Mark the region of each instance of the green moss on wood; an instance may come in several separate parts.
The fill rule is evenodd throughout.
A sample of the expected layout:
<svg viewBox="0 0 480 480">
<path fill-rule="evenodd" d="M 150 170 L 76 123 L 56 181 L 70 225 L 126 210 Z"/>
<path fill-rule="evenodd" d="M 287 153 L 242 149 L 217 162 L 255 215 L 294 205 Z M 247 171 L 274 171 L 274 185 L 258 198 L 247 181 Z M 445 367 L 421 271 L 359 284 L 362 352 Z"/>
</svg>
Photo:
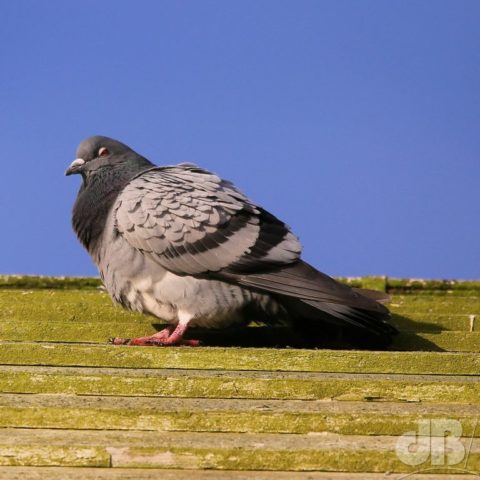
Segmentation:
<svg viewBox="0 0 480 480">
<path fill-rule="evenodd" d="M 444 296 L 426 296 L 404 295 L 395 295 L 388 306 L 393 313 L 401 314 L 407 316 L 410 314 L 440 314 L 445 315 L 472 314 L 476 314 L 480 313 L 480 297 Z"/>
<path fill-rule="evenodd" d="M 14 445 L 0 445 L 0 466 L 64 466 L 87 467 L 110 467 L 110 456 L 105 448 L 94 446 L 90 447 L 80 446 L 66 446 Z"/>
<path fill-rule="evenodd" d="M 96 367 L 198 369 L 226 371 L 231 370 L 240 371 L 244 370 L 306 372 L 381 373 L 391 374 L 395 373 L 418 374 L 477 375 L 480 371 L 480 353 L 424 352 L 380 352 L 340 350 L 312 350 L 253 348 L 227 348 L 205 347 L 190 348 L 166 347 L 137 347 L 102 345 L 76 345 L 21 343 L 14 343 L 0 343 L 0 364 L 7 365 L 73 366 Z"/>
<path fill-rule="evenodd" d="M 480 352 L 480 332 L 445 332 L 431 334 L 427 333 L 419 333 L 415 334 L 403 333 L 396 336 L 392 346 L 390 348 L 394 350 L 422 351 L 431 351 L 468 352 Z"/>
<path fill-rule="evenodd" d="M 308 472 L 295 472 L 263 471 L 261 475 L 257 472 L 235 471 L 231 470 L 227 472 L 220 470 L 188 471 L 176 469 L 166 469 L 150 468 L 146 469 L 132 468 L 99 468 L 51 467 L 42 467 L 40 472 L 37 467 L 0 467 L 0 480 L 131 480 L 184 480 L 192 478 L 199 480 L 225 480 L 228 474 L 228 480 L 311 480 L 328 479 L 324 474 L 316 473 L 314 477 Z M 335 480 L 386 480 L 383 474 L 361 473 L 359 474 L 339 474 L 342 476 L 335 476 Z M 451 480 L 451 477 L 439 476 L 423 480 Z"/>
<path fill-rule="evenodd" d="M 159 321 L 151 317 L 131 312 L 114 305 L 107 294 L 94 290 L 80 290 L 76 289 L 66 290 L 4 290 L 0 289 L 0 320 L 7 322 L 29 321 L 68 322 L 97 322 L 101 323 L 110 321 L 119 322 L 127 322 L 150 323 Z"/>
<path fill-rule="evenodd" d="M 213 469 L 230 470 L 312 471 L 349 472 L 418 472 L 419 466 L 414 467 L 403 463 L 394 451 L 363 450 L 343 450 L 339 449 L 325 450 L 291 450 L 238 449 L 231 448 L 219 449 L 200 449 L 132 447 L 116 450 L 111 448 L 112 456 L 112 465 L 118 467 L 147 467 Z M 468 468 L 475 472 L 480 466 L 480 456 L 477 452 L 468 457 Z M 448 472 L 448 468 L 435 470 L 437 473 Z M 426 468 L 431 465 L 426 462 Z"/>
<path fill-rule="evenodd" d="M 75 429 L 171 431 L 256 433 L 285 433 L 306 434 L 312 432 L 331 432 L 346 435 L 399 435 L 417 429 L 419 419 L 437 419 L 439 414 L 427 414 L 373 413 L 360 411 L 351 413 L 272 412 L 266 411 L 155 411 L 140 409 L 120 409 L 104 408 L 100 408 L 20 407 L 0 407 L 0 427 Z M 448 419 L 460 421 L 464 431 L 473 431 L 475 437 L 480 437 L 480 431 L 474 430 L 476 419 L 470 415 L 449 414 Z"/>
<path fill-rule="evenodd" d="M 398 279 L 387 277 L 386 284 L 387 291 L 392 292 L 400 291 L 405 292 L 432 291 L 443 291 L 474 292 L 478 292 L 480 289 L 480 281 L 444 280 L 416 279 Z"/>
<path fill-rule="evenodd" d="M 82 342 L 106 344 L 109 337 L 116 336 L 130 338 L 153 334 L 157 332 L 161 325 L 157 323 L 121 323 L 109 322 L 105 323 L 95 322 L 78 322 L 71 324 L 64 322 L 48 322 L 44 321 L 32 322 L 20 322 L 0 324 L 0 339 L 14 341 L 51 342 Z M 392 348 L 402 350 L 446 351 L 480 352 L 480 332 L 443 331 L 437 328 L 431 327 L 430 332 L 403 332 L 396 336 Z M 280 341 L 288 341 L 288 330 L 273 327 L 268 329 L 261 329 L 262 336 L 276 338 Z M 201 338 L 208 344 L 215 345 L 219 339 L 221 344 L 228 344 L 227 337 L 220 337 L 218 332 L 201 331 Z M 251 345 L 260 339 L 249 330 L 244 330 L 241 338 L 229 334 L 232 342 L 241 342 L 240 344 Z M 192 330 L 191 335 L 196 336 Z"/>
<path fill-rule="evenodd" d="M 392 314 L 391 323 L 397 327 L 400 331 L 430 333 L 438 333 L 442 331 L 470 331 L 471 327 L 471 316 L 468 314 L 452 314 L 430 313 L 413 313 L 409 312 L 407 316 L 396 313 Z"/>
<path fill-rule="evenodd" d="M 61 277 L 41 276 L 19 275 L 0 275 L 0 288 L 29 289 L 95 289 L 102 285 L 100 279 L 96 277 Z"/>
<path fill-rule="evenodd" d="M 445 418 L 461 420 L 466 437 L 473 431 L 480 406 L 480 353 L 422 352 L 374 352 L 248 348 L 139 348 L 98 345 L 62 345 L 29 343 L 24 341 L 104 342 L 109 335 L 132 336 L 153 333 L 158 327 L 158 320 L 114 308 L 108 295 L 97 290 L 99 279 L 4 276 L 0 278 L 0 338 L 21 341 L 17 343 L 0 343 L 0 391 L 22 394 L 57 394 L 64 399 L 70 395 L 110 397 L 109 405 L 97 404 L 15 403 L 15 395 L 0 405 L 0 427 L 17 433 L 20 427 L 28 429 L 13 442 L 6 433 L 0 449 L 0 465 L 110 466 L 128 467 L 294 471 L 375 471 L 410 472 L 411 468 L 401 463 L 391 448 L 372 448 L 363 440 L 360 446 L 351 439 L 348 447 L 311 448 L 309 442 L 290 449 L 279 443 L 276 448 L 262 442 L 262 434 L 270 432 L 303 434 L 327 432 L 349 435 L 397 435 L 416 429 L 419 418 Z M 480 314 L 480 282 L 398 280 L 382 277 L 343 279 L 351 286 L 389 291 L 394 294 L 390 307 L 394 313 L 393 322 L 404 332 L 396 338 L 395 348 L 406 350 L 440 350 L 480 352 L 480 338 L 478 329 L 471 332 L 472 318 Z M 255 399 L 263 403 L 290 400 L 339 400 L 327 404 L 356 405 L 355 409 L 292 410 L 229 408 L 206 409 L 158 408 L 137 404 L 139 397 L 163 397 L 170 402 L 171 397 L 212 399 Z M 162 431 L 176 432 L 172 439 L 184 432 L 204 432 L 197 439 L 213 432 L 240 432 L 258 436 L 259 447 L 254 448 L 238 434 L 238 443 L 193 445 L 185 448 L 185 444 L 143 442 L 142 436 Z M 469 457 L 468 468 L 480 470 L 479 450 L 474 448 Z M 44 428 L 51 429 L 53 442 L 40 441 L 36 433 Z M 129 405 L 116 406 L 117 396 L 128 399 Z M 391 410 L 378 406 L 393 401 Z M 133 435 L 136 440 L 132 443 L 121 435 Z M 402 410 L 402 404 L 422 407 Z M 56 440 L 57 432 L 63 432 L 62 440 Z M 362 408 L 367 403 L 378 410 Z M 105 429 L 101 436 L 91 434 Z"/>
<path fill-rule="evenodd" d="M 383 276 L 367 276 L 363 277 L 337 277 L 337 280 L 353 288 L 360 288 L 371 289 L 381 291 L 386 291 L 387 277 Z"/>
<path fill-rule="evenodd" d="M 25 341 L 46 342 L 82 342 L 106 344 L 108 339 L 113 336 L 120 336 L 126 338 L 133 338 L 156 333 L 159 329 L 153 326 L 158 325 L 158 321 L 154 322 L 151 318 L 149 323 L 145 323 L 133 322 L 129 323 L 115 322 L 77 322 L 73 323 L 65 322 L 54 322 L 42 321 L 34 322 L 30 321 L 26 322 L 21 321 L 4 323 L 0 323 L 0 339 L 3 340 Z"/>
<path fill-rule="evenodd" d="M 441 381 L 421 378 L 387 379 L 380 377 L 309 377 L 234 375 L 225 372 L 221 375 L 204 374 L 200 372 L 194 375 L 151 372 L 132 375 L 127 372 L 120 374 L 116 373 L 71 371 L 31 371 L 18 369 L 0 371 L 0 391 L 10 393 L 42 393 L 92 395 L 149 396 L 191 398 L 232 398 L 308 400 L 386 401 L 447 402 L 462 404 L 480 404 L 480 382 L 463 380 Z"/>
</svg>

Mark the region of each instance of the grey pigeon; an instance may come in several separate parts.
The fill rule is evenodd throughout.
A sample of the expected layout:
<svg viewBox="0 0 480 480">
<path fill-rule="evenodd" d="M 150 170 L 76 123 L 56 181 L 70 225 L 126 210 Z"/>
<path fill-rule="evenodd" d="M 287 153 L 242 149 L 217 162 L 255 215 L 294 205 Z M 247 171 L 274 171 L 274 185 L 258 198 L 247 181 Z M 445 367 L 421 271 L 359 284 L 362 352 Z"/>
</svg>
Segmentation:
<svg viewBox="0 0 480 480">
<path fill-rule="evenodd" d="M 194 165 L 156 166 L 124 144 L 104 136 L 93 136 L 82 142 L 77 149 L 77 157 L 66 171 L 66 175 L 81 174 L 83 181 L 73 209 L 73 229 L 97 266 L 104 284 L 114 301 L 128 309 L 152 315 L 169 323 L 168 327 L 152 336 L 130 339 L 115 338 L 113 343 L 135 345 L 197 345 L 198 341 L 184 338 L 184 334 L 189 327 L 222 328 L 259 319 L 267 324 L 286 323 L 307 332 L 307 336 L 324 337 L 334 327 L 362 339 L 367 347 L 387 346 L 396 330 L 387 322 L 389 310 L 379 303 L 386 296 L 378 292 L 354 290 L 337 282 L 300 259 L 301 245 L 287 225 L 249 199 L 230 182 Z"/>
</svg>

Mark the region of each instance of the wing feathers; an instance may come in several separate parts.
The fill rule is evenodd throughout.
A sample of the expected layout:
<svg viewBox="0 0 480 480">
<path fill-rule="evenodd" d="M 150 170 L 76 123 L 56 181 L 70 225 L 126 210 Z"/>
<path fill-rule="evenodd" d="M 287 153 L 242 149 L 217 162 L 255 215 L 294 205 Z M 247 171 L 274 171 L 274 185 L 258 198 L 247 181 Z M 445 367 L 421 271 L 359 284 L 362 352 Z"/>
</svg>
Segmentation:
<svg viewBox="0 0 480 480">
<path fill-rule="evenodd" d="M 217 176 L 190 165 L 174 167 L 160 167 L 146 171 L 138 176 L 122 191 L 114 207 L 115 223 L 117 230 L 134 247 L 150 255 L 165 268 L 180 274 L 204 274 L 225 269 L 258 269 L 260 265 L 287 264 L 299 258 L 301 247 L 297 239 L 285 224 L 252 203 L 230 183 L 222 180 Z"/>
</svg>

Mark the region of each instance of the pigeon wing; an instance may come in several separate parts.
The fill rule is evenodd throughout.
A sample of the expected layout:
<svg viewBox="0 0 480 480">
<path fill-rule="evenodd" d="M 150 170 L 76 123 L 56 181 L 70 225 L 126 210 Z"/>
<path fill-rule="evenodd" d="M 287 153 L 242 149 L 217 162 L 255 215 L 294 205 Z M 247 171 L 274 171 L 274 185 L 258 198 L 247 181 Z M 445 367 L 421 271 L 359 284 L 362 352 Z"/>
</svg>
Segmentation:
<svg viewBox="0 0 480 480">
<path fill-rule="evenodd" d="M 283 222 L 254 204 L 230 183 L 209 172 L 192 165 L 187 164 L 170 167 L 158 167 L 145 171 L 131 181 L 120 194 L 114 206 L 115 226 L 118 232 L 135 248 L 152 257 L 165 268 L 178 274 L 196 275 L 227 270 L 234 272 L 260 271 L 279 265 L 286 265 L 296 261 L 300 257 L 301 247 L 297 238 Z"/>
</svg>

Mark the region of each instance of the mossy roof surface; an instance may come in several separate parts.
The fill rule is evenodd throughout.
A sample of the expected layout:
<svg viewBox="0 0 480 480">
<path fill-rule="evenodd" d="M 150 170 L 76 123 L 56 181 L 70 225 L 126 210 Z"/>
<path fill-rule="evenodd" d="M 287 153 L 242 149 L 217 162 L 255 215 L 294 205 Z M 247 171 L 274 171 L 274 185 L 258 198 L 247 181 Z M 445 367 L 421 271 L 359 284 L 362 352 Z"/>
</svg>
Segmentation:
<svg viewBox="0 0 480 480">
<path fill-rule="evenodd" d="M 385 352 L 290 348 L 280 343 L 284 330 L 253 326 L 242 333 L 208 334 L 209 346 L 194 348 L 117 347 L 106 344 L 109 335 L 136 336 L 155 332 L 162 326 L 159 320 L 115 308 L 97 278 L 43 277 L 8 275 L 0 278 L 0 478 L 40 478 L 43 471 L 50 478 L 124 479 L 129 478 L 212 478 L 373 479 L 387 471 L 392 479 L 422 470 L 433 479 L 480 471 L 480 331 L 477 319 L 480 314 L 480 282 L 447 280 L 395 279 L 384 277 L 340 278 L 350 286 L 377 289 L 391 293 L 392 322 L 401 330 L 391 349 Z M 426 425 L 435 430 L 437 424 L 461 427 L 460 445 L 464 452 L 462 460 L 452 465 L 446 452 L 442 462 L 428 451 L 423 462 L 415 465 L 396 453 L 403 434 L 416 431 Z M 231 346 L 229 340 L 243 335 L 240 345 Z"/>
</svg>

